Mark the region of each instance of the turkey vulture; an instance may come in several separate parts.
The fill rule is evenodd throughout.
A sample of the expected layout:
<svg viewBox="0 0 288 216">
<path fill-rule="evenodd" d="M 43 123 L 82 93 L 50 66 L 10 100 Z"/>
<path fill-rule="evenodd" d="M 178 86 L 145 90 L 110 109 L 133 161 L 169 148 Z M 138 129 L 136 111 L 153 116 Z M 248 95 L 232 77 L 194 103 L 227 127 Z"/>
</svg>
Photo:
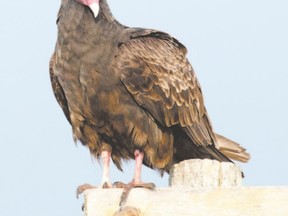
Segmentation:
<svg viewBox="0 0 288 216">
<path fill-rule="evenodd" d="M 238 144 L 214 133 L 204 103 L 200 86 L 192 67 L 186 57 L 187 51 L 184 45 L 168 34 L 157 30 L 138 28 L 130 28 L 121 24 L 113 17 L 106 0 L 62 0 L 57 20 L 58 34 L 55 50 L 50 61 L 50 76 L 53 90 L 56 98 L 72 128 L 74 140 L 80 140 L 82 144 L 88 147 L 92 155 L 103 160 L 103 172 L 102 185 L 111 186 L 109 178 L 109 164 L 110 158 L 121 171 L 121 161 L 131 159 L 136 160 L 135 173 L 132 182 L 135 185 L 141 184 L 141 168 L 142 164 L 161 172 L 169 172 L 171 165 L 187 159 L 198 158 L 202 159 L 207 158 L 222 161 L 232 161 L 227 157 L 245 162 L 249 160 L 249 154 Z"/>
</svg>

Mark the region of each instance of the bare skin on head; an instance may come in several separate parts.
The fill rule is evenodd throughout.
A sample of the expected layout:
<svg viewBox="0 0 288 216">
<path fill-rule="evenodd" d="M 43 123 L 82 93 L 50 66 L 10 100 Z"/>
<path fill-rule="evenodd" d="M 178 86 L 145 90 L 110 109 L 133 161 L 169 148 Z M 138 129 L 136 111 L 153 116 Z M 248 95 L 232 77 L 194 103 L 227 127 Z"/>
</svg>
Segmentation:
<svg viewBox="0 0 288 216">
<path fill-rule="evenodd" d="M 100 7 L 99 6 L 99 1 L 101 0 L 76 0 L 80 3 L 87 6 L 91 9 L 93 13 L 95 18 L 98 16 Z"/>
</svg>

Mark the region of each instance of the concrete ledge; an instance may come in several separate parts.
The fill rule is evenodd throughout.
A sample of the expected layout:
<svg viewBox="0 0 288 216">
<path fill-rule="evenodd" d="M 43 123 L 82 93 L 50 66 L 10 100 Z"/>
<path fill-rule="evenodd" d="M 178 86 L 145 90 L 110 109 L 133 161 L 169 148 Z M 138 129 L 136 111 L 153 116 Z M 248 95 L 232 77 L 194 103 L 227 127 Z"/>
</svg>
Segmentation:
<svg viewBox="0 0 288 216">
<path fill-rule="evenodd" d="M 242 177 L 242 173 L 238 166 L 232 163 L 220 162 L 213 160 L 203 159 L 205 160 L 196 159 L 183 161 L 170 168 L 169 188 L 158 188 L 154 191 L 138 188 L 132 189 L 124 206 L 120 210 L 119 205 L 122 189 L 98 189 L 85 191 L 85 201 L 84 205 L 85 209 L 85 216 L 169 216 L 254 216 L 288 216 L 288 187 L 241 187 Z"/>
<path fill-rule="evenodd" d="M 242 186 L 242 173 L 239 167 L 235 164 L 228 162 L 220 162 L 215 160 L 203 159 L 192 159 L 190 160 L 186 160 L 172 166 L 170 170 L 169 181 L 169 186 L 174 187 L 190 187 L 194 189 L 206 188 L 229 187 Z"/>
<path fill-rule="evenodd" d="M 126 205 L 134 207 L 134 213 L 128 212 L 126 208 L 119 212 L 119 201 L 123 189 L 99 189 L 87 190 L 84 195 L 85 199 L 85 216 L 104 216 L 123 215 L 159 216 L 163 215 L 168 216 L 192 216 L 190 215 L 205 216 L 269 216 L 273 215 L 278 216 L 288 216 L 288 187 L 234 187 L 230 188 L 201 189 L 181 188 L 157 188 L 155 192 L 144 189 L 137 188 L 132 190 L 129 195 Z"/>
</svg>

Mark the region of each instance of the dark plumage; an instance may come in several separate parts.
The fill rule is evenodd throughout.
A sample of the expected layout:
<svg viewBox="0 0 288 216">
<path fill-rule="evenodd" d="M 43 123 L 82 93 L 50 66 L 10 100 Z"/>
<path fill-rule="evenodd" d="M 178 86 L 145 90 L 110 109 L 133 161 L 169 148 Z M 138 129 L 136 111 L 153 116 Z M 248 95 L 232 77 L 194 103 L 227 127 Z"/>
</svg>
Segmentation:
<svg viewBox="0 0 288 216">
<path fill-rule="evenodd" d="M 100 10 L 98 16 L 94 18 L 92 11 L 86 6 L 74 0 L 62 0 L 62 2 L 57 21 L 58 27 L 58 37 L 55 50 L 50 62 L 50 75 L 53 89 L 56 98 L 72 127 L 75 139 L 81 141 L 95 157 L 99 157 L 103 151 L 109 152 L 115 165 L 121 170 L 121 160 L 133 159 L 136 155 L 135 149 L 144 154 L 143 163 L 151 168 L 168 172 L 172 164 L 186 159 L 199 158 L 208 158 L 220 161 L 231 161 L 216 148 L 216 136 L 212 128 L 203 100 L 201 89 L 192 67 L 186 57 L 187 50 L 179 41 L 164 32 L 148 29 L 126 27 L 114 19 L 105 0 L 100 0 Z M 249 156 L 244 149 L 235 144 L 231 149 L 243 154 L 242 161 L 248 160 Z M 237 151 L 232 149 L 237 146 Z M 229 152 L 229 148 L 224 149 Z"/>
</svg>

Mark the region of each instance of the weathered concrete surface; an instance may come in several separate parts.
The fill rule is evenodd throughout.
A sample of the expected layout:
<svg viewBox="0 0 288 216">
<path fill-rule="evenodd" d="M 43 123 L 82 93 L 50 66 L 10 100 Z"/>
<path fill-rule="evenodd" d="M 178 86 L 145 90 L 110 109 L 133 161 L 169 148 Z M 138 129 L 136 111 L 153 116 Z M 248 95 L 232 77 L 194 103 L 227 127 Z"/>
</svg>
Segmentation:
<svg viewBox="0 0 288 216">
<path fill-rule="evenodd" d="M 215 160 L 203 159 L 205 160 L 198 159 L 189 160 L 183 161 L 178 164 L 176 164 L 170 169 L 169 184 L 172 187 L 189 187 L 197 189 L 202 188 L 230 187 L 241 186 L 242 180 L 242 173 L 238 166 L 232 163 L 228 162 L 220 162 Z"/>
<path fill-rule="evenodd" d="M 231 163 L 223 163 L 213 160 L 188 160 L 175 165 L 170 172 L 170 188 L 158 188 L 154 191 L 137 188 L 132 190 L 129 195 L 127 201 L 120 211 L 119 207 L 119 203 L 122 192 L 122 189 L 97 189 L 85 191 L 85 216 L 169 216 L 191 216 L 195 215 L 200 216 L 269 216 L 273 215 L 278 216 L 288 216 L 288 187 L 241 187 L 242 178 L 240 169 L 235 165 Z"/>
<path fill-rule="evenodd" d="M 136 188 L 131 191 L 126 204 L 127 209 L 135 214 L 130 214 L 124 210 L 115 214 L 119 209 L 119 202 L 122 191 L 121 189 L 103 189 L 87 190 L 85 193 L 85 216 L 105 216 L 122 215 L 157 216 L 189 216 L 193 215 L 202 216 L 269 216 L 273 215 L 278 216 L 288 216 L 288 187 L 236 187 L 234 188 L 201 189 L 197 190 L 189 188 L 159 188 L 154 191 Z M 134 208 L 129 208 L 130 205 Z"/>
</svg>

